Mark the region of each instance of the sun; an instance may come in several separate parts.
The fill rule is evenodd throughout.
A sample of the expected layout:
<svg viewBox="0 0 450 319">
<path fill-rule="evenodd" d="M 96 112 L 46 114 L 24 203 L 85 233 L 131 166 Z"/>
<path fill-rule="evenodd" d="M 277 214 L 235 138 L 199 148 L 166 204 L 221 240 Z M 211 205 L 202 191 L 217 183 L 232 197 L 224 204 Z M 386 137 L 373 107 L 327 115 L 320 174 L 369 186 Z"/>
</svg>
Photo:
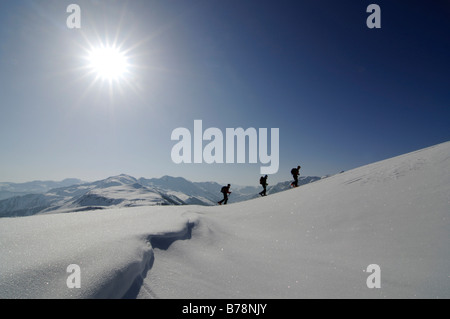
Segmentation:
<svg viewBox="0 0 450 319">
<path fill-rule="evenodd" d="M 89 68 L 92 73 L 96 75 L 97 78 L 104 80 L 113 81 L 113 80 L 117 81 L 126 76 L 129 71 L 130 64 L 129 64 L 127 55 L 119 49 L 113 46 L 101 46 L 96 48 L 92 48 L 88 53 L 87 59 Z"/>
</svg>

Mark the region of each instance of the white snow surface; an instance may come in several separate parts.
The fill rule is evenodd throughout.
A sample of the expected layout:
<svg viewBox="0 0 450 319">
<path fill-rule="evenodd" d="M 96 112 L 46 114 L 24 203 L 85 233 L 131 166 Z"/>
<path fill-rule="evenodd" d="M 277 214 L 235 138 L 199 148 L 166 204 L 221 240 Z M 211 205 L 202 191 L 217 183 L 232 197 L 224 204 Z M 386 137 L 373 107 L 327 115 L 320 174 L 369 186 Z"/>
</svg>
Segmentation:
<svg viewBox="0 0 450 319">
<path fill-rule="evenodd" d="M 362 167 L 284 192 L 244 202 L 216 207 L 192 206 L 157 206 L 120 208 L 72 213 L 0 219 L 0 298 L 450 298 L 450 141 L 439 145 Z M 371 264 L 379 264 L 381 271 L 381 288 L 369 289 L 365 281 L 371 274 L 364 270 Z M 71 264 L 78 264 L 81 270 L 81 288 L 68 288 L 66 281 L 71 274 L 66 269 Z"/>
</svg>

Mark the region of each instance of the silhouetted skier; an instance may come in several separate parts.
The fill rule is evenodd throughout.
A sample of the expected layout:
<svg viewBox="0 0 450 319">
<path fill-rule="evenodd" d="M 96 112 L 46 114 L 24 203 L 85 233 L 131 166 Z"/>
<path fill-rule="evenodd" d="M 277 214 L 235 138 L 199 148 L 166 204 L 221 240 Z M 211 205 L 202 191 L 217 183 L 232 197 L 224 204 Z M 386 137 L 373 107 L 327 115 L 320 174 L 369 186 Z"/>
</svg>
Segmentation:
<svg viewBox="0 0 450 319">
<path fill-rule="evenodd" d="M 219 201 L 218 204 L 221 205 L 222 205 L 222 202 L 225 206 L 227 204 L 228 198 L 228 194 L 232 194 L 231 193 L 229 190 L 231 186 L 229 183 L 227 186 L 223 186 L 221 190 L 221 192 L 222 192 L 224 196 L 223 200 Z"/>
<path fill-rule="evenodd" d="M 293 168 L 291 171 L 292 176 L 293 174 L 294 182 L 290 184 L 292 185 L 290 186 L 297 187 L 298 187 L 298 177 L 300 173 L 299 172 L 301 168 L 301 166 L 296 167 L 298 168 Z"/>
<path fill-rule="evenodd" d="M 263 187 L 263 192 L 262 190 L 259 194 L 262 196 L 266 196 L 266 188 L 268 184 L 267 185 L 267 180 L 268 176 L 266 174 L 265 176 L 260 178 L 260 183 Z"/>
</svg>

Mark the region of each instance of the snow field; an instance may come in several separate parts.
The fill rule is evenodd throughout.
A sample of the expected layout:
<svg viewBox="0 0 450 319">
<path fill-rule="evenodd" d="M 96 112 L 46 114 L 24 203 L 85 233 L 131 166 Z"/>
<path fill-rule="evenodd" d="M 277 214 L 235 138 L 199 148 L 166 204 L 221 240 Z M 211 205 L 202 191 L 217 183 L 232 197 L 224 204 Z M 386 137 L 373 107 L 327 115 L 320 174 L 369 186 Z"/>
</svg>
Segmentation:
<svg viewBox="0 0 450 319">
<path fill-rule="evenodd" d="M 450 204 L 450 142 L 436 146 L 355 169 L 297 188 L 262 198 L 220 207 L 186 206 L 158 206 L 123 208 L 62 214 L 0 219 L 0 298 L 315 298 L 450 298 L 450 292 Z M 65 270 L 69 264 L 78 264 L 81 270 L 81 288 L 70 289 L 65 282 L 70 274 Z M 381 270 L 381 289 L 367 287 L 367 266 L 378 264 Z"/>
</svg>

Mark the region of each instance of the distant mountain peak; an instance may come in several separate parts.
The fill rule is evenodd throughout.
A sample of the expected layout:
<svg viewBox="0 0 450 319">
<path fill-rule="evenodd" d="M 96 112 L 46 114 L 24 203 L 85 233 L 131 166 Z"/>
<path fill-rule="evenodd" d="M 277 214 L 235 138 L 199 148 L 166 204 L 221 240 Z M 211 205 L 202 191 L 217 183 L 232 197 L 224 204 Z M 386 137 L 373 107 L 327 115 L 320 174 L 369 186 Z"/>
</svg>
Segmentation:
<svg viewBox="0 0 450 319">
<path fill-rule="evenodd" d="M 166 175 L 165 175 L 161 177 L 160 180 L 167 181 L 189 181 L 184 178 L 182 177 L 177 177 Z"/>
<path fill-rule="evenodd" d="M 133 184 L 138 183 L 137 179 L 129 175 L 123 174 L 119 174 L 121 175 L 111 176 L 103 180 L 98 181 L 100 185 L 104 186 L 108 185 L 111 186 L 115 186 Z"/>
</svg>

